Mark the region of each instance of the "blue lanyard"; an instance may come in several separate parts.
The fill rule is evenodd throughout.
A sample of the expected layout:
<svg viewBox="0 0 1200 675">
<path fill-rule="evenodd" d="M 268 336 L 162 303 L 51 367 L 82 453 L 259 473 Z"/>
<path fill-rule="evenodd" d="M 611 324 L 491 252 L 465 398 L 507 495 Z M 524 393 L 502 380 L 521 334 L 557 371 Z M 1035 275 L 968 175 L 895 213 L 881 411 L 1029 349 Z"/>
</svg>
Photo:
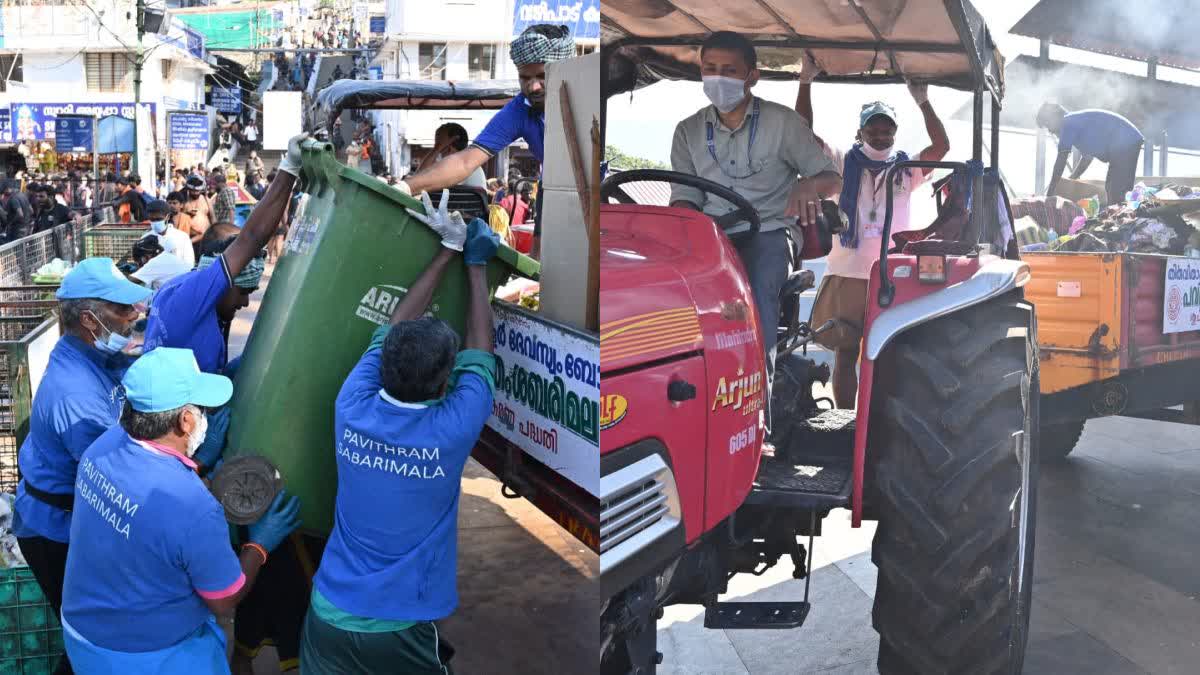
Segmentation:
<svg viewBox="0 0 1200 675">
<path fill-rule="evenodd" d="M 760 112 L 760 100 L 755 97 L 750 119 L 749 143 L 747 150 L 747 168 L 750 169 L 752 160 L 752 152 L 756 137 L 758 121 Z M 727 172 L 717 156 L 715 147 L 714 136 L 714 124 L 709 120 L 706 124 L 706 139 L 708 151 L 713 160 L 724 175 L 732 179 L 739 177 L 732 176 Z M 746 178 L 757 172 L 753 172 L 740 178 Z"/>
</svg>

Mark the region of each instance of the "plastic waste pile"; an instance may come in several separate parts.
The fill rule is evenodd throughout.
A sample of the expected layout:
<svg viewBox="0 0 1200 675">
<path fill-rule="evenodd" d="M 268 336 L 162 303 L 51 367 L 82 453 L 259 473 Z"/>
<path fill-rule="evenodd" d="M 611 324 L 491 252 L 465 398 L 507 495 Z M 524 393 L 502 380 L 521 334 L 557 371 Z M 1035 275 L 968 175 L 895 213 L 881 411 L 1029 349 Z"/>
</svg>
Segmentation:
<svg viewBox="0 0 1200 675">
<path fill-rule="evenodd" d="M 1041 242 L 1028 244 L 1022 247 L 1023 251 L 1112 252 L 1132 252 L 1190 256 L 1200 258 L 1200 189 L 1171 184 L 1153 187 L 1140 183 L 1127 195 L 1123 203 L 1100 208 L 1094 199 L 1078 202 L 1087 215 L 1076 218 L 1067 231 L 1060 234 L 1049 230 Z"/>
<path fill-rule="evenodd" d="M 18 546 L 17 539 L 12 533 L 13 509 L 14 494 L 6 493 L 0 493 L 0 568 L 8 568 L 24 566 L 27 564 Z"/>
<path fill-rule="evenodd" d="M 72 265 L 65 261 L 55 257 L 54 259 L 38 268 L 32 276 L 34 283 L 43 284 L 55 284 L 60 283 L 67 273 L 72 269 Z"/>
</svg>

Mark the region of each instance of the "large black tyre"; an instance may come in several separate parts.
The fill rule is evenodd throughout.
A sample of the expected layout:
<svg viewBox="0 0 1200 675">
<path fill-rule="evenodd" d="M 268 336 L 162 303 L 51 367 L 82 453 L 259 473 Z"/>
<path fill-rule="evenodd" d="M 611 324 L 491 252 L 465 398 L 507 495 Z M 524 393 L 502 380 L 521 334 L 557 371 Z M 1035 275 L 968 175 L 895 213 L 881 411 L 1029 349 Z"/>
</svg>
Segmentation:
<svg viewBox="0 0 1200 675">
<path fill-rule="evenodd" d="M 1087 420 L 1082 420 L 1049 426 L 1043 426 L 1040 431 L 1039 448 L 1039 459 L 1044 464 L 1064 461 L 1077 445 Z"/>
<path fill-rule="evenodd" d="M 1032 307 L 1015 292 L 915 328 L 899 336 L 879 359 L 867 456 L 879 526 L 874 539 L 872 558 L 880 570 L 872 620 L 880 635 L 879 672 L 885 675 L 1014 675 L 1021 672 L 1028 634 L 1037 479 L 1037 413 L 1038 397 L 1036 325 Z"/>
</svg>

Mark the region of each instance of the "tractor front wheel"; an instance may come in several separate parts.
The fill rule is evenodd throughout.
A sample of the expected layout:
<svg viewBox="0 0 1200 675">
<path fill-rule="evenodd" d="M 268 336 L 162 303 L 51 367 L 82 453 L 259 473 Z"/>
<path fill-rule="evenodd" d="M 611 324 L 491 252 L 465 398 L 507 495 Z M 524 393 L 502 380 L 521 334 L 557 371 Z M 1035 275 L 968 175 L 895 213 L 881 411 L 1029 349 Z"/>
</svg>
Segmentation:
<svg viewBox="0 0 1200 675">
<path fill-rule="evenodd" d="M 1018 674 L 1022 668 L 1029 621 L 1037 468 L 1037 351 L 1033 308 L 1015 292 L 922 325 L 903 334 L 879 357 L 867 459 L 879 521 L 871 555 L 879 570 L 872 622 L 880 634 L 879 671 L 885 675 Z"/>
</svg>

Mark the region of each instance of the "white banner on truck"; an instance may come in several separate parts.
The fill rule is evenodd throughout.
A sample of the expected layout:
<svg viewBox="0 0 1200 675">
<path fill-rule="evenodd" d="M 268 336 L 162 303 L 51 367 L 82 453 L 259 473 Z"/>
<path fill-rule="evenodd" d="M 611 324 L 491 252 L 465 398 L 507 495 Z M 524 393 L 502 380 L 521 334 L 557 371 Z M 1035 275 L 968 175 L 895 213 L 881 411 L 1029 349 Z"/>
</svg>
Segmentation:
<svg viewBox="0 0 1200 675">
<path fill-rule="evenodd" d="M 487 423 L 490 427 L 534 458 L 593 495 L 599 495 L 599 342 L 567 327 L 532 318 L 521 311 L 498 302 L 493 305 L 495 320 L 495 353 L 498 368 L 493 414 Z"/>
<path fill-rule="evenodd" d="M 1168 258 L 1166 265 L 1163 298 L 1163 334 L 1200 330 L 1200 259 L 1180 258 Z"/>
</svg>

